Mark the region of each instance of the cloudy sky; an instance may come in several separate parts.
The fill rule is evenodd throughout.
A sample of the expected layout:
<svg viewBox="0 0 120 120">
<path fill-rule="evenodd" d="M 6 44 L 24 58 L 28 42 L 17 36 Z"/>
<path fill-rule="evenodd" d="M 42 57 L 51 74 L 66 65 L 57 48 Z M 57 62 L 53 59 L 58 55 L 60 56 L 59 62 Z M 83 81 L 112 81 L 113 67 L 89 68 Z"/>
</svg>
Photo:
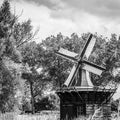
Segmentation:
<svg viewBox="0 0 120 120">
<path fill-rule="evenodd" d="M 72 33 L 74 32 L 78 34 L 80 34 L 84 32 L 96 32 L 103 35 L 107 37 L 112 33 L 113 33 L 119 34 L 120 28 L 120 0 L 70 0 L 10 0 L 12 5 L 12 9 L 15 9 L 16 13 L 16 14 L 20 15 L 23 10 L 22 16 L 19 18 L 22 20 L 27 20 L 29 17 L 32 21 L 32 26 L 33 24 L 34 28 L 40 27 L 39 36 L 40 39 L 38 41 L 47 37 L 51 35 L 55 35 L 60 32 L 64 35 L 68 36 Z"/>
</svg>

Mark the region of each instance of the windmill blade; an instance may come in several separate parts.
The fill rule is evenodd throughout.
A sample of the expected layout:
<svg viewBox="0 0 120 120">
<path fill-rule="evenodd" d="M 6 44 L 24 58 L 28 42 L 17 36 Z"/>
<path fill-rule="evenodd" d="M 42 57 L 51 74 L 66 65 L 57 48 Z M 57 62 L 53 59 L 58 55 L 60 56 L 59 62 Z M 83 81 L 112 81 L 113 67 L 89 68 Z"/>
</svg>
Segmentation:
<svg viewBox="0 0 120 120">
<path fill-rule="evenodd" d="M 84 65 L 83 65 L 82 69 L 84 69 L 95 74 L 100 75 L 101 75 L 101 73 L 106 69 L 93 63 L 91 63 L 87 61 L 83 61 Z"/>
<path fill-rule="evenodd" d="M 67 79 L 64 84 L 64 85 L 68 87 L 70 85 L 74 79 L 76 75 L 76 73 L 79 67 L 79 64 L 75 65 L 74 65 Z"/>
<path fill-rule="evenodd" d="M 71 52 L 62 48 L 60 48 L 59 51 L 56 52 L 56 54 L 65 58 L 73 61 L 77 61 L 76 57 L 79 55 L 73 52 Z"/>
<path fill-rule="evenodd" d="M 86 43 L 84 47 L 80 56 L 81 58 L 85 55 L 87 58 L 87 60 L 90 55 L 92 51 L 95 44 L 96 40 L 93 36 L 94 35 L 90 34 Z"/>
</svg>

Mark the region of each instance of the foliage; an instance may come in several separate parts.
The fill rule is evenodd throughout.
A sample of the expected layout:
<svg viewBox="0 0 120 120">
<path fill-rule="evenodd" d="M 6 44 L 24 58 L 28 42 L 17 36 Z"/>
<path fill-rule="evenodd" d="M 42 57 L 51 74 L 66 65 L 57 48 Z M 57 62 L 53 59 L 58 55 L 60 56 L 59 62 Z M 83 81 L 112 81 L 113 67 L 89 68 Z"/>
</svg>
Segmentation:
<svg viewBox="0 0 120 120">
<path fill-rule="evenodd" d="M 106 67 L 106 71 L 103 72 L 102 76 L 97 78 L 97 79 L 94 78 L 98 84 L 99 86 L 102 82 L 103 85 L 105 85 L 111 82 L 118 83 L 120 82 L 119 79 L 119 75 L 118 73 L 114 74 L 115 70 L 116 72 L 117 70 L 120 66 L 120 51 L 119 53 L 120 49 L 118 46 L 120 45 L 120 42 L 118 38 L 117 40 L 117 36 L 114 34 L 112 34 L 110 39 L 106 40 L 105 38 L 104 42 L 102 39 L 102 43 L 98 44 L 100 45 L 102 49 L 99 49 L 98 45 L 97 48 L 100 51 L 96 53 L 96 49 L 95 51 L 96 55 L 95 53 L 96 58 L 95 61 L 96 64 L 100 64 Z M 100 42 L 100 37 L 99 40 Z M 99 43 L 98 41 L 97 44 Z"/>
<path fill-rule="evenodd" d="M 38 112 L 42 110 L 57 110 L 60 108 L 58 106 L 60 101 L 59 100 L 57 95 L 55 94 L 49 94 L 45 96 L 40 99 L 39 98 L 35 104 L 35 111 Z"/>
<path fill-rule="evenodd" d="M 15 16 L 12 15 L 10 11 L 10 3 L 6 0 L 5 0 L 2 5 L 0 11 L 0 57 L 1 59 L 6 56 L 7 57 L 11 58 L 12 60 L 16 62 L 20 62 L 20 57 L 19 53 L 16 49 L 14 43 L 13 35 L 12 30 L 14 26 L 16 18 L 15 20 Z"/>
<path fill-rule="evenodd" d="M 63 84 L 64 80 L 66 80 L 67 77 L 70 72 L 71 68 L 73 64 L 69 61 L 61 57 L 58 57 L 55 53 L 55 51 L 59 49 L 59 47 L 62 47 L 66 49 L 77 53 L 81 52 L 82 49 L 85 43 L 88 33 L 86 34 L 82 34 L 81 37 L 78 37 L 78 35 L 74 33 L 69 37 L 71 38 L 63 36 L 60 32 L 55 38 L 55 36 L 51 36 L 42 41 L 43 48 L 45 48 L 46 49 L 44 59 L 44 65 L 43 63 L 44 68 L 48 73 L 48 75 L 53 82 L 54 80 L 54 87 L 62 86 L 60 85 Z M 96 36 L 97 41 L 94 48 L 92 53 L 90 56 L 89 61 L 90 61 L 99 65 L 106 67 L 106 71 L 103 72 L 102 76 L 97 76 L 91 73 L 92 80 L 93 84 L 97 86 L 103 84 L 101 85 L 105 85 L 107 84 L 111 81 L 119 82 L 119 76 L 113 76 L 113 69 L 119 67 L 119 50 L 120 52 L 119 44 L 120 44 L 119 40 L 115 34 L 112 34 L 110 39 L 104 38 L 101 36 L 96 35 L 98 34 L 94 34 L 95 38 Z"/>
<path fill-rule="evenodd" d="M 22 106 L 21 111 L 23 112 L 27 111 L 31 111 L 31 108 L 30 101 L 27 101 L 25 97 L 22 97 Z"/>
<path fill-rule="evenodd" d="M 72 67 L 72 63 L 67 60 L 63 59 L 62 58 L 57 56 L 55 53 L 56 50 L 60 47 L 62 47 L 72 51 L 78 52 L 79 50 L 79 45 L 80 45 L 82 41 L 81 38 L 77 38 L 79 37 L 75 34 L 73 34 L 72 33 L 71 38 L 67 37 L 65 37 L 60 33 L 55 37 L 56 36 L 52 36 L 45 39 L 47 40 L 42 41 L 42 44 L 45 49 L 46 49 L 44 57 L 44 63 L 42 65 L 44 66 L 44 70 L 48 72 L 48 75 L 53 82 L 55 88 L 56 87 L 61 86 L 63 82 L 66 78 L 71 67 Z"/>
<path fill-rule="evenodd" d="M 36 38 L 35 37 L 37 34 L 39 30 L 40 29 L 36 29 L 35 32 L 32 32 L 33 28 L 31 24 L 31 20 L 29 18 L 28 20 L 20 23 L 21 22 L 17 22 L 14 26 L 13 33 L 15 34 L 13 36 L 15 40 L 16 47 L 20 49 L 25 43 L 27 43 L 32 40 Z"/>
<path fill-rule="evenodd" d="M 119 112 L 118 111 L 119 99 L 115 100 L 112 99 L 111 102 L 111 111 Z"/>
<path fill-rule="evenodd" d="M 4 112 L 13 110 L 15 102 L 16 101 L 15 98 L 16 91 L 19 90 L 22 85 L 19 85 L 22 83 L 22 79 L 20 77 L 22 71 L 24 67 L 22 66 L 21 61 L 22 63 L 22 58 L 20 48 L 27 42 L 32 39 L 37 32 L 37 31 L 34 33 L 32 33 L 32 29 L 31 22 L 30 20 L 23 22 L 22 23 L 18 22 L 18 17 L 11 13 L 10 4 L 8 0 L 4 0 L 4 1 L 0 9 L 0 76 L 0 98 L 1 98 L 0 102 L 1 108 L 0 106 L 0 111 Z M 21 83 L 20 81 L 21 79 Z"/>
<path fill-rule="evenodd" d="M 9 111 L 13 108 L 14 104 L 14 97 L 13 99 L 14 93 L 14 79 L 11 73 L 5 63 L 6 60 L 7 62 L 6 58 L 9 58 L 15 62 L 19 62 L 20 61 L 20 57 L 17 50 L 16 50 L 12 40 L 12 33 L 11 33 L 13 25 L 14 25 L 14 20 L 15 20 L 10 11 L 10 5 L 8 1 L 4 1 L 1 7 L 0 12 L 0 70 L 1 68 L 0 72 L 1 76 L 0 78 L 1 92 L 0 96 L 1 100 L 0 102 L 1 108 L 0 106 L 0 111 L 5 112 L 5 111 Z"/>
<path fill-rule="evenodd" d="M 22 60 L 24 64 L 28 64 L 30 70 L 27 72 L 25 71 L 22 75 L 23 78 L 26 79 L 26 85 L 29 86 L 29 90 L 31 94 L 32 108 L 34 107 L 34 102 L 36 101 L 36 97 L 41 97 L 42 93 L 46 86 L 48 79 L 44 73 L 44 71 L 42 71 L 42 64 L 43 60 L 44 50 L 41 46 L 40 44 L 36 44 L 36 42 L 30 42 L 26 44 L 21 48 L 22 57 L 23 55 L 23 60 Z M 41 69 L 40 72 L 39 74 L 39 69 Z"/>
</svg>

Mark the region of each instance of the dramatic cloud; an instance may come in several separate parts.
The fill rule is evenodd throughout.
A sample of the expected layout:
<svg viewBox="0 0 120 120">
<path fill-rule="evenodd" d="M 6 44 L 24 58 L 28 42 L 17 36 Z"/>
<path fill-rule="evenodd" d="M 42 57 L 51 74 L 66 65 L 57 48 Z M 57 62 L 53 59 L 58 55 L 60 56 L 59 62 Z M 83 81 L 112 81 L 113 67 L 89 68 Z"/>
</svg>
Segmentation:
<svg viewBox="0 0 120 120">
<path fill-rule="evenodd" d="M 17 15 L 18 14 L 19 15 L 23 9 L 23 13 L 20 18 L 21 20 L 25 20 L 30 18 L 32 20 L 32 24 L 35 28 L 39 26 L 40 27 L 39 36 L 40 40 L 45 38 L 51 35 L 55 35 L 60 32 L 65 35 L 69 35 L 75 32 L 78 34 L 80 34 L 84 32 L 92 32 L 92 33 L 96 32 L 105 36 L 110 36 L 111 33 L 114 33 L 119 34 L 120 29 L 119 18 L 119 1 L 117 0 L 114 2 L 111 0 L 105 0 L 107 1 L 99 0 L 51 0 L 12 0 L 12 7 L 15 7 Z"/>
<path fill-rule="evenodd" d="M 40 41 L 51 35 L 55 35 L 60 32 L 64 35 L 68 36 L 75 32 L 78 34 L 89 32 L 93 32 L 92 33 L 96 32 L 105 36 L 109 37 L 111 33 L 115 33 L 119 35 L 120 27 L 119 21 L 120 19 L 119 15 L 120 13 L 120 1 L 118 0 L 115 1 L 111 0 L 62 0 L 11 0 L 12 8 L 13 9 L 15 8 L 17 16 L 18 15 L 20 15 L 23 9 L 23 13 L 20 17 L 21 22 L 30 18 L 32 20 L 32 24 L 35 30 L 39 25 L 40 29 L 40 30 L 38 35 L 40 39 L 38 40 Z"/>
<path fill-rule="evenodd" d="M 90 14 L 95 15 L 100 17 L 104 17 L 108 18 L 108 17 L 112 19 L 119 18 L 120 10 L 120 0 L 114 0 L 116 1 L 112 0 L 16 0 L 17 1 L 25 1 L 29 3 L 34 3 L 39 6 L 45 6 L 49 8 L 50 9 L 54 10 L 59 13 L 55 15 L 59 16 L 60 15 L 62 18 L 62 14 L 58 14 L 60 13 L 61 10 L 63 14 L 64 17 L 64 12 L 62 11 L 67 10 L 73 10 L 75 14 L 76 11 L 89 13 Z M 14 0 L 12 0 L 14 1 L 16 1 Z"/>
<path fill-rule="evenodd" d="M 62 0 L 10 0 L 13 1 L 17 1 L 22 2 L 20 1 L 24 2 L 23 1 L 30 3 L 34 3 L 39 6 L 45 6 L 49 8 L 50 9 L 58 9 L 62 7 L 63 5 L 61 1 Z"/>
<path fill-rule="evenodd" d="M 38 36 L 40 39 L 38 39 L 38 42 L 42 40 L 41 39 L 45 39 L 47 37 L 51 35 L 55 35 L 59 33 L 60 32 L 61 32 L 65 35 L 69 35 L 76 31 L 77 31 L 77 27 L 76 24 L 69 19 L 63 19 L 65 18 L 59 19 L 58 19 L 51 17 L 51 13 L 54 11 L 52 10 L 47 7 L 43 5 L 39 6 L 32 3 L 28 3 L 23 1 L 18 2 L 14 1 L 13 3 L 12 1 L 12 10 L 15 6 L 16 12 L 16 14 L 20 15 L 22 10 L 23 10 L 23 14 L 19 17 L 20 21 L 24 21 L 25 20 L 30 19 L 32 20 L 32 24 L 35 30 L 39 25 L 40 29 Z"/>
<path fill-rule="evenodd" d="M 111 17 L 118 17 L 120 13 L 120 0 L 114 0 L 116 1 L 110 0 L 61 0 L 64 1 L 68 6 L 69 4 L 70 8 L 75 8 L 82 11 L 92 14 L 94 14 L 98 16 Z"/>
</svg>

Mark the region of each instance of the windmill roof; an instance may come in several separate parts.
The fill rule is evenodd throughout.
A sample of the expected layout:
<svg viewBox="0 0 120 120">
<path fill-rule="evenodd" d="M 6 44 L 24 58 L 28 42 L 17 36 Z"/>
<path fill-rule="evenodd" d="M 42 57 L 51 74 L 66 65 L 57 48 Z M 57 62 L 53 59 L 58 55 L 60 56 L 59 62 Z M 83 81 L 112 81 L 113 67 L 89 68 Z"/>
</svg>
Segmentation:
<svg viewBox="0 0 120 120">
<path fill-rule="evenodd" d="M 90 86 L 88 87 L 81 87 L 83 86 L 78 87 L 74 86 L 76 87 L 63 87 L 61 90 L 60 88 L 56 91 L 59 92 L 81 92 L 79 91 L 84 92 L 88 92 L 92 91 L 97 92 L 112 92 L 110 93 L 115 92 L 116 89 L 108 89 L 101 87 L 97 87 L 99 86 L 95 87 Z"/>
</svg>

